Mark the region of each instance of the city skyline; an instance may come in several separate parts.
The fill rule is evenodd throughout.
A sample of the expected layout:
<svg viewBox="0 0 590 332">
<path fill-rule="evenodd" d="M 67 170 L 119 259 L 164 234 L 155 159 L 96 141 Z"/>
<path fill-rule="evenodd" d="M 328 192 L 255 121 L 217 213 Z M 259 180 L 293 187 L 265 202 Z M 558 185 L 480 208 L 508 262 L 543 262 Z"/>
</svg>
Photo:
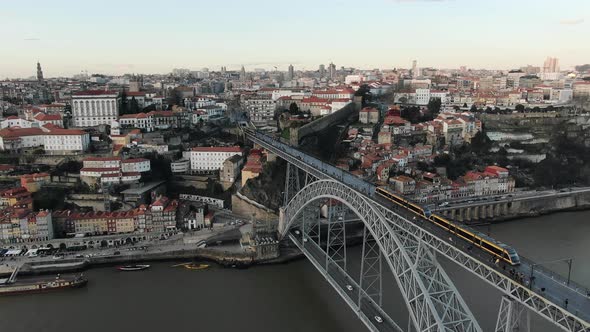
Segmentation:
<svg viewBox="0 0 590 332">
<path fill-rule="evenodd" d="M 63 0 L 57 0 L 50 5 L 38 1 L 4 4 L 0 25 L 5 31 L 17 31 L 5 36 L 5 46 L 0 51 L 0 79 L 35 76 L 31 66 L 39 60 L 44 66 L 46 77 L 70 76 L 82 72 L 119 75 L 126 73 L 168 73 L 174 68 L 198 69 L 204 67 L 217 71 L 222 65 L 236 71 L 243 65 L 249 70 L 259 68 L 286 70 L 290 63 L 297 69 L 316 70 L 320 64 L 370 69 L 375 68 L 410 68 L 413 59 L 417 59 L 420 67 L 453 68 L 511 69 L 527 65 L 541 66 L 547 56 L 559 58 L 562 70 L 586 63 L 590 57 L 590 48 L 579 43 L 588 31 L 588 23 L 579 13 L 588 12 L 590 4 L 579 0 L 562 1 L 562 8 L 576 8 L 575 12 L 553 11 L 548 1 L 510 3 L 506 0 L 489 3 L 472 3 L 465 0 L 431 1 L 391 0 L 374 0 L 362 4 L 347 0 L 329 4 L 301 1 L 284 10 L 277 10 L 271 1 L 259 0 L 245 4 L 232 0 L 221 3 L 184 3 L 174 0 L 163 6 L 154 1 L 123 3 L 107 0 L 100 7 Z M 342 20 L 352 12 L 369 12 L 352 20 Z M 304 25 L 296 22 L 315 22 Z"/>
</svg>

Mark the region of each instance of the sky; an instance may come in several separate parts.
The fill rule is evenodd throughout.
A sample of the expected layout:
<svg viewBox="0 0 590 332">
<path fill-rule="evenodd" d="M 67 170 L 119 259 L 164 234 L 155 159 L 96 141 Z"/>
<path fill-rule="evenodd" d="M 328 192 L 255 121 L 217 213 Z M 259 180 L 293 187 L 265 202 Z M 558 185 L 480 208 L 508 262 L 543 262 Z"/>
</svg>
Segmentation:
<svg viewBox="0 0 590 332">
<path fill-rule="evenodd" d="M 285 1 L 275 0 L 220 0 L 214 1 L 192 0 L 104 0 L 96 1 L 52 0 L 3 0 L 0 9 L 0 79 L 33 76 L 36 70 L 36 62 L 40 60 L 46 77 L 68 76 L 82 72 L 105 74 L 144 73 L 168 73 L 174 68 L 197 70 L 205 67 L 216 70 L 225 65 L 229 70 L 238 69 L 243 65 L 249 70 L 260 68 L 285 70 L 290 63 L 297 69 L 317 69 L 320 64 L 336 63 L 337 67 L 376 68 L 409 68 L 413 59 L 418 60 L 418 67 L 511 69 L 529 64 L 541 66 L 547 56 L 559 57 L 562 70 L 590 61 L 590 0 L 312 0 Z"/>
</svg>

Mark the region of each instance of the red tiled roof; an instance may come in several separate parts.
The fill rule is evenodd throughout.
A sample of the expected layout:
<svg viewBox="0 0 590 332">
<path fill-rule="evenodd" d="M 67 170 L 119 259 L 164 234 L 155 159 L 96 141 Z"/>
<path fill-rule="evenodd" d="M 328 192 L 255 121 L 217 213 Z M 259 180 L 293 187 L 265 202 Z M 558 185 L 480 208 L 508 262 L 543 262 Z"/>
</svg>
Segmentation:
<svg viewBox="0 0 590 332">
<path fill-rule="evenodd" d="M 126 163 L 133 163 L 146 162 L 147 160 L 147 162 L 151 161 L 149 159 L 141 158 L 129 158 L 131 159 L 126 159 L 121 162 Z"/>
<path fill-rule="evenodd" d="M 84 172 L 119 172 L 119 168 L 83 168 L 79 171 Z"/>
<path fill-rule="evenodd" d="M 122 159 L 119 157 L 89 157 L 82 160 L 84 161 L 82 162 L 87 161 L 119 161 Z"/>
<path fill-rule="evenodd" d="M 35 115 L 34 118 L 39 121 L 58 121 L 62 120 L 62 118 L 60 114 L 45 114 L 47 113 L 40 112 Z"/>
<path fill-rule="evenodd" d="M 110 95 L 117 94 L 118 96 L 118 91 L 108 90 L 87 90 L 83 91 L 78 91 L 73 93 L 73 95 L 78 96 L 91 96 L 106 95 Z"/>
<path fill-rule="evenodd" d="M 237 153 L 242 152 L 241 148 L 237 146 L 232 146 L 234 147 L 194 147 L 193 146 L 192 151 L 201 152 L 235 152 Z"/>
<path fill-rule="evenodd" d="M 45 133 L 39 128 L 5 128 L 1 130 L 0 131 L 0 137 L 5 138 L 15 138 L 23 136 L 31 136 L 42 135 Z"/>
<path fill-rule="evenodd" d="M 55 129 L 51 129 L 46 135 L 58 135 L 62 136 L 67 135 L 82 135 L 89 134 L 86 132 L 81 130 L 69 129 L 63 129 L 56 127 Z"/>
</svg>

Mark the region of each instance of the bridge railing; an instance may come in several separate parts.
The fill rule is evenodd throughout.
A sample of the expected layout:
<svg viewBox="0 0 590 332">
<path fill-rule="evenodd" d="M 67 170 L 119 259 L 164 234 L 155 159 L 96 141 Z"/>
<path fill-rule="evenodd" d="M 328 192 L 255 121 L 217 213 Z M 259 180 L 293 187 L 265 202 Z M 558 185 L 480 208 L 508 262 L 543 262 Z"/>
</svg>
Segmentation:
<svg viewBox="0 0 590 332">
<path fill-rule="evenodd" d="M 560 284 L 564 287 L 570 288 L 571 289 L 583 296 L 590 298 L 590 287 L 582 285 L 574 281 L 568 279 L 562 275 L 558 273 L 532 261 L 524 257 L 521 257 L 521 261 L 528 264 L 529 266 L 533 266 L 531 273 L 533 275 L 525 276 L 528 278 L 538 276 L 540 273 Z M 542 288 L 536 286 L 533 279 L 530 285 L 532 288 L 540 290 Z"/>
</svg>

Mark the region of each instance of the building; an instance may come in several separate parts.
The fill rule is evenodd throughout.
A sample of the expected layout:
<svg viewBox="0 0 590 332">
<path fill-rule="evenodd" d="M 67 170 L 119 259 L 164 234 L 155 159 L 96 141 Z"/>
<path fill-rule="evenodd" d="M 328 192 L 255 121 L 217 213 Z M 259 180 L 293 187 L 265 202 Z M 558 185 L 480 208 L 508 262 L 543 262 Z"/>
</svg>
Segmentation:
<svg viewBox="0 0 590 332">
<path fill-rule="evenodd" d="M 543 68 L 543 73 L 555 73 L 560 71 L 559 64 L 559 58 L 547 57 L 544 63 Z"/>
<path fill-rule="evenodd" d="M 22 175 L 20 178 L 21 187 L 25 188 L 28 192 L 33 193 L 39 191 L 42 186 L 51 182 L 51 176 L 47 173 L 35 173 L 31 174 Z"/>
<path fill-rule="evenodd" d="M 171 200 L 166 197 L 160 197 L 152 204 L 148 206 L 144 205 L 132 210 L 112 212 L 95 211 L 83 213 L 69 210 L 59 211 L 54 211 L 52 214 L 55 226 L 55 232 L 60 237 L 75 234 L 98 235 L 131 233 L 162 232 L 176 229 L 178 202 L 175 200 Z"/>
<path fill-rule="evenodd" d="M 190 160 L 188 159 L 183 159 L 185 158 L 171 162 L 171 169 L 172 173 L 177 174 L 182 174 L 186 173 L 190 171 Z"/>
<path fill-rule="evenodd" d="M 590 81 L 579 81 L 573 83 L 573 97 L 590 97 Z"/>
<path fill-rule="evenodd" d="M 403 195 L 409 195 L 413 194 L 416 188 L 416 181 L 412 178 L 404 175 L 401 175 L 394 177 L 389 180 L 392 185 L 393 185 L 394 189 L 394 190 Z"/>
<path fill-rule="evenodd" d="M 244 158 L 240 155 L 233 155 L 225 160 L 222 165 L 220 172 L 220 181 L 224 190 L 226 190 L 233 185 L 237 178 L 240 173 L 240 169 Z"/>
<path fill-rule="evenodd" d="M 0 130 L 0 150 L 6 150 L 17 151 L 27 148 L 43 147 L 46 152 L 55 153 L 62 153 L 82 152 L 86 151 L 90 144 L 90 137 L 88 133 L 80 130 L 64 129 L 49 125 L 41 128 L 13 128 L 11 127 Z"/>
<path fill-rule="evenodd" d="M 250 119 L 256 126 L 265 126 L 273 123 L 276 106 L 276 102 L 272 98 L 271 96 L 266 96 L 257 95 L 253 96 L 242 96 L 241 102 L 242 106 L 247 112 Z"/>
<path fill-rule="evenodd" d="M 112 121 L 118 120 L 119 114 L 119 105 L 120 99 L 118 91 L 98 90 L 88 90 L 84 91 L 75 92 L 72 97 L 72 113 L 73 125 L 77 127 L 84 127 L 97 126 L 103 124 L 110 125 Z"/>
<path fill-rule="evenodd" d="M 54 238 L 52 216 L 48 211 L 39 211 L 37 214 L 28 208 L 5 208 L 0 215 L 0 243 L 6 244 L 49 240 Z"/>
<path fill-rule="evenodd" d="M 109 185 L 123 183 L 137 183 L 141 178 L 141 174 L 151 170 L 150 160 L 142 158 L 130 159 L 123 160 L 119 157 L 91 157 L 83 160 L 83 167 L 80 171 L 81 180 L 90 185 Z"/>
<path fill-rule="evenodd" d="M 196 172 L 204 172 L 219 171 L 223 166 L 223 162 L 234 155 L 242 156 L 243 154 L 241 148 L 237 146 L 231 147 L 195 147 L 186 153 L 189 156 L 191 171 Z"/>
<path fill-rule="evenodd" d="M 377 124 L 379 121 L 379 112 L 376 108 L 372 107 L 364 107 L 359 113 L 359 121 L 364 124 Z"/>
<path fill-rule="evenodd" d="M 18 187 L 0 191 L 0 207 L 5 208 L 5 207 L 20 208 L 27 208 L 32 209 L 33 203 L 32 194 L 24 187 Z"/>
<path fill-rule="evenodd" d="M 263 160 L 262 151 L 257 149 L 252 149 L 247 159 L 247 161 L 242 170 L 241 175 L 241 183 L 243 187 L 249 179 L 255 178 L 259 176 L 263 169 L 263 165 L 262 164 Z"/>
</svg>

